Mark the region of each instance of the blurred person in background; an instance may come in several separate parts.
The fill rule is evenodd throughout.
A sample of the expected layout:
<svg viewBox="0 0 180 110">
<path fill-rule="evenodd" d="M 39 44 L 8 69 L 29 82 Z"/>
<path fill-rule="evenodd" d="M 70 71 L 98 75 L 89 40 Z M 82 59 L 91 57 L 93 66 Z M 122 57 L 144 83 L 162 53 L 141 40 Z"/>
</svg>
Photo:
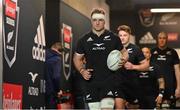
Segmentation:
<svg viewBox="0 0 180 110">
<path fill-rule="evenodd" d="M 74 102 L 74 109 L 88 109 L 88 106 L 85 100 L 85 81 L 81 74 L 77 71 L 75 70 L 72 75 L 73 77 L 73 84 L 72 82 L 73 88 Z M 85 69 L 86 67 L 86 60 L 84 56 L 83 58 L 83 65 Z"/>
<path fill-rule="evenodd" d="M 45 69 L 45 75 L 46 87 L 45 100 L 46 108 L 49 109 L 55 109 L 57 108 L 58 100 L 58 96 L 59 98 L 62 94 L 62 91 L 60 85 L 60 75 L 62 71 L 62 56 L 61 54 L 62 50 L 62 46 L 60 42 L 58 42 L 54 43 L 51 47 L 51 48 L 46 50 L 46 54 Z"/>
<path fill-rule="evenodd" d="M 163 79 L 163 74 L 160 70 L 158 65 L 151 63 L 150 59 L 151 55 L 150 49 L 148 47 L 144 47 L 143 46 L 142 51 L 145 57 L 149 63 L 150 66 L 149 67 L 148 71 L 140 72 L 139 77 L 141 87 L 142 95 L 141 107 L 139 108 L 148 109 L 155 109 L 157 105 L 157 108 L 159 108 L 161 103 L 162 103 L 162 99 L 164 94 L 165 86 L 164 77 Z"/>
<path fill-rule="evenodd" d="M 152 63 L 159 65 L 160 68 L 163 74 L 165 81 L 165 94 L 164 92 L 162 107 L 169 108 L 175 108 L 176 104 L 176 99 L 179 98 L 180 98 L 180 73 L 179 62 L 179 58 L 177 52 L 173 49 L 167 46 L 168 38 L 168 37 L 167 33 L 163 32 L 160 32 L 157 37 L 157 47 L 153 48 L 151 51 L 152 56 L 151 57 Z"/>
</svg>

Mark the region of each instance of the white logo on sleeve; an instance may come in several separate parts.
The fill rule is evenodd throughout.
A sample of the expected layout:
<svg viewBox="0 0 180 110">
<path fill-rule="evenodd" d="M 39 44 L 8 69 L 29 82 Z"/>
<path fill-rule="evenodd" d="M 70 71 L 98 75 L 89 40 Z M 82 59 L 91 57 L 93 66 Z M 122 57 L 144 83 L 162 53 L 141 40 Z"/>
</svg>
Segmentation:
<svg viewBox="0 0 180 110">
<path fill-rule="evenodd" d="M 46 45 L 45 39 L 44 28 L 43 17 L 41 16 L 39 20 L 40 22 L 40 23 L 37 28 L 37 33 L 34 38 L 34 42 L 36 45 L 37 46 L 33 46 L 32 51 L 32 55 L 33 59 L 45 62 L 45 49 L 44 49 Z"/>
</svg>

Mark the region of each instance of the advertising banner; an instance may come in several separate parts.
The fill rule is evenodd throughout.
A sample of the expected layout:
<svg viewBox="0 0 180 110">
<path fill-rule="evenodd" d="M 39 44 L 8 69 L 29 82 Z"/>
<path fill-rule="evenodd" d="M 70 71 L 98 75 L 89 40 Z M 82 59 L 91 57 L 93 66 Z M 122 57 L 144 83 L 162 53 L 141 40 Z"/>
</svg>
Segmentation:
<svg viewBox="0 0 180 110">
<path fill-rule="evenodd" d="M 3 83 L 3 109 L 15 109 L 19 110 L 22 109 L 22 101 L 23 95 L 22 97 L 23 93 L 22 95 L 23 92 L 23 88 L 22 85 L 18 85 L 7 83 Z"/>
<path fill-rule="evenodd" d="M 141 47 L 145 46 L 154 47 L 156 44 L 156 40 L 158 33 L 163 31 L 167 33 L 168 35 L 168 45 L 173 48 L 179 48 L 180 46 L 179 44 L 180 40 L 180 33 L 179 29 L 180 27 L 180 23 L 179 18 L 180 20 L 180 14 L 178 13 L 151 13 L 149 9 L 140 9 L 138 15 L 138 20 L 136 28 L 136 38 L 137 44 Z"/>
<path fill-rule="evenodd" d="M 63 70 L 61 76 L 61 85 L 63 90 L 67 91 L 71 91 L 72 88 L 75 84 L 79 85 L 81 85 L 76 83 L 80 83 L 78 82 L 72 82 L 72 78 L 77 80 L 75 81 L 78 81 L 80 77 L 79 75 L 78 78 L 75 78 L 76 76 L 74 78 L 73 74 L 75 74 L 75 67 L 74 69 L 73 64 L 72 57 L 73 59 L 74 50 L 76 46 L 77 42 L 80 37 L 91 29 L 91 23 L 89 18 L 81 14 L 81 13 L 65 4 L 66 3 L 61 2 L 60 5 L 60 28 L 61 36 L 60 36 L 62 44 L 65 50 L 63 54 Z M 73 16 L 73 20 L 72 17 L 69 16 Z"/>
<path fill-rule="evenodd" d="M 3 81 L 5 84 L 4 89 L 6 92 L 7 88 L 6 83 L 9 83 L 13 85 L 21 85 L 21 95 L 22 95 L 21 100 L 21 105 L 16 105 L 22 109 L 45 109 L 44 102 L 45 87 L 44 72 L 45 52 L 46 45 L 45 34 L 44 29 L 45 31 L 45 0 L 3 0 L 3 57 Z M 16 89 L 12 89 L 8 89 L 8 93 L 4 92 L 3 95 L 4 96 L 3 104 L 6 104 L 4 107 L 7 105 L 4 101 L 9 100 L 8 98 L 17 98 L 14 94 L 20 90 L 19 88 L 18 91 L 15 92 Z M 10 88 L 14 86 L 8 86 Z M 10 96 L 5 95 L 9 94 Z"/>
</svg>

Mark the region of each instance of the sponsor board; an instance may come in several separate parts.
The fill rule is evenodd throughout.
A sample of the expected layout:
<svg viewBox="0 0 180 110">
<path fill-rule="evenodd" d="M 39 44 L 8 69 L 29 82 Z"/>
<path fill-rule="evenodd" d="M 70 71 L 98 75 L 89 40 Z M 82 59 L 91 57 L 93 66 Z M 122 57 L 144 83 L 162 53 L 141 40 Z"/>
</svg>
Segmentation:
<svg viewBox="0 0 180 110">
<path fill-rule="evenodd" d="M 178 40 L 178 33 L 167 33 L 168 37 L 168 41 L 170 41 L 174 42 Z"/>
<path fill-rule="evenodd" d="M 142 37 L 141 38 L 139 41 L 139 44 L 156 44 L 156 41 L 153 37 L 151 33 L 152 32 L 148 32 Z"/>
<path fill-rule="evenodd" d="M 19 19 L 19 15 L 20 9 L 18 5 L 18 0 L 4 0 L 3 5 L 3 33 L 2 31 L 3 38 L 3 42 L 4 56 L 7 63 L 10 68 L 11 68 L 14 63 L 16 60 L 17 44 L 18 31 Z"/>
<path fill-rule="evenodd" d="M 146 27 L 150 27 L 154 25 L 155 19 L 155 15 L 149 11 L 151 10 L 149 9 L 141 9 L 141 11 L 140 9 L 138 13 L 141 24 Z"/>
<path fill-rule="evenodd" d="M 29 110 L 46 110 L 46 107 L 44 106 L 37 108 L 30 106 Z"/>
<path fill-rule="evenodd" d="M 71 71 L 72 67 L 71 69 L 72 57 L 72 41 L 73 39 L 72 30 L 71 26 L 69 26 L 63 23 L 62 30 L 61 28 L 62 36 L 62 44 L 65 50 L 65 52 L 63 52 L 63 73 L 66 79 L 67 80 L 68 80 L 71 74 Z"/>
<path fill-rule="evenodd" d="M 46 81 L 43 79 L 41 79 L 40 82 L 40 93 L 45 93 L 46 92 L 45 89 L 46 89 L 45 86 Z"/>
<path fill-rule="evenodd" d="M 178 23 L 179 22 L 175 19 L 174 19 L 176 14 L 174 13 L 167 13 L 169 14 L 164 14 L 162 15 L 160 20 L 159 25 L 177 25 Z"/>
<path fill-rule="evenodd" d="M 22 96 L 23 90 L 22 92 L 23 88 L 22 85 L 13 84 L 7 83 L 3 83 L 3 109 L 7 110 L 8 109 L 14 109 L 18 110 L 22 109 Z"/>
<path fill-rule="evenodd" d="M 37 73 L 29 72 L 28 74 L 30 77 L 33 85 L 29 86 L 28 89 L 28 95 L 33 96 L 39 96 L 39 88 L 34 86 L 37 81 L 36 81 L 39 74 Z"/>
<path fill-rule="evenodd" d="M 33 59 L 40 61 L 45 62 L 45 56 L 46 58 L 45 52 L 45 48 L 46 44 L 45 39 L 45 35 L 44 28 L 43 17 L 42 14 L 39 20 L 40 23 L 37 28 L 37 33 L 34 38 L 34 42 L 35 44 L 32 49 L 32 55 Z"/>
</svg>

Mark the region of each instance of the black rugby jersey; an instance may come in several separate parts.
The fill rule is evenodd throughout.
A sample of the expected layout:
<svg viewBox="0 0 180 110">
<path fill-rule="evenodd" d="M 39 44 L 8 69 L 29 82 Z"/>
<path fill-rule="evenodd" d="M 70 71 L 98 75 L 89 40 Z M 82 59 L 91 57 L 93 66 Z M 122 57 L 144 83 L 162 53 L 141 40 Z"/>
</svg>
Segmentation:
<svg viewBox="0 0 180 110">
<path fill-rule="evenodd" d="M 128 52 L 129 56 L 129 60 L 128 61 L 132 63 L 137 65 L 138 63 L 139 65 L 139 62 L 145 59 L 145 58 L 141 50 L 138 46 L 135 45 L 130 43 L 126 48 Z"/>
<path fill-rule="evenodd" d="M 179 59 L 176 51 L 175 50 L 168 47 L 167 48 L 162 50 L 157 47 L 153 49 L 152 48 L 151 53 L 152 54 L 151 59 L 152 63 L 154 63 L 160 66 L 160 68 L 164 76 L 165 80 L 165 85 L 166 89 L 172 88 L 175 89 L 176 87 L 176 82 L 175 73 L 174 66 L 175 64 L 179 64 Z"/>
<path fill-rule="evenodd" d="M 145 59 L 144 55 L 139 47 L 135 45 L 130 43 L 126 48 L 128 52 L 129 56 L 129 57 L 128 61 L 132 63 L 133 64 L 137 65 L 141 63 L 138 63 L 142 61 Z M 137 72 L 138 74 L 139 72 L 135 70 L 124 70 L 124 72 L 123 73 L 127 76 L 133 76 L 131 77 L 136 76 L 137 76 Z"/>
<path fill-rule="evenodd" d="M 160 70 L 159 66 L 155 64 L 150 63 L 150 66 L 148 71 L 141 72 L 138 74 L 141 87 L 141 88 L 143 92 L 143 94 L 148 95 L 150 95 L 157 96 L 157 95 L 159 91 L 159 85 L 158 80 L 159 78 L 163 78 L 162 72 Z"/>
<path fill-rule="evenodd" d="M 114 74 L 113 72 L 108 69 L 107 64 L 107 59 L 108 55 L 111 51 L 115 49 L 120 50 L 124 49 L 122 44 L 121 41 L 118 36 L 117 36 L 113 33 L 107 30 L 105 30 L 105 32 L 100 36 L 99 37 L 95 34 L 92 31 L 85 35 L 80 39 L 79 40 L 77 45 L 76 52 L 79 54 L 84 54 L 86 58 L 87 63 L 86 66 L 87 68 L 91 68 L 95 71 L 92 72 L 92 77 L 90 80 L 90 81 L 95 82 L 101 82 L 108 78 L 108 76 Z"/>
</svg>

